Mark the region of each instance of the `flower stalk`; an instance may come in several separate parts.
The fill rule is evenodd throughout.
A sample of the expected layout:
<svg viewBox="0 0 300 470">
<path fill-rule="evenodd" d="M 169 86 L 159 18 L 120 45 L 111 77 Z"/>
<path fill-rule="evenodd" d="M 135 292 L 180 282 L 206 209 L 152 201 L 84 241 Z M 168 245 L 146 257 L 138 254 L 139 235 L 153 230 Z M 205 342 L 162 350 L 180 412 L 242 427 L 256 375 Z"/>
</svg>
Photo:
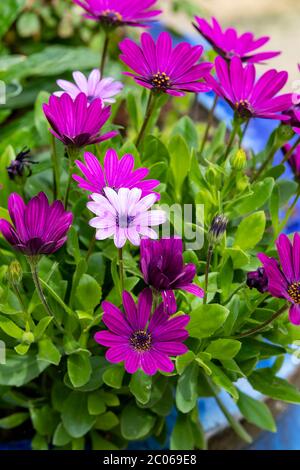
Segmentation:
<svg viewBox="0 0 300 470">
<path fill-rule="evenodd" d="M 145 115 L 143 123 L 137 138 L 136 141 L 136 147 L 139 148 L 143 140 L 151 118 L 155 109 L 156 100 L 157 96 L 152 92 L 150 92 L 149 96 Z"/>
<path fill-rule="evenodd" d="M 100 71 L 101 77 L 103 77 L 106 60 L 107 57 L 109 44 L 110 40 L 110 36 L 108 31 L 105 31 L 105 35 L 103 47 L 101 57 L 100 67 Z"/>
<path fill-rule="evenodd" d="M 268 319 L 260 325 L 241 334 L 234 336 L 234 339 L 237 339 L 246 337 L 254 335 L 259 333 L 263 330 L 276 319 L 284 313 L 285 313 L 288 307 L 287 305 L 284 305 L 281 309 L 276 312 Z"/>
</svg>

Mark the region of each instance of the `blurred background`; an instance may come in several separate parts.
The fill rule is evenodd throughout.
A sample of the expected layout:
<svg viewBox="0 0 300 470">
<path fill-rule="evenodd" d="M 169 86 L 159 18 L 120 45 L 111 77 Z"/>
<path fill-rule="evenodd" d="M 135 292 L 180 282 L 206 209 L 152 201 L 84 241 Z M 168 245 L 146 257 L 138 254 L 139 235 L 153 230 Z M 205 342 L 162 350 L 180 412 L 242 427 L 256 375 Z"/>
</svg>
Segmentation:
<svg viewBox="0 0 300 470">
<path fill-rule="evenodd" d="M 282 51 L 281 55 L 269 62 L 271 65 L 278 69 L 287 70 L 289 73 L 289 81 L 287 85 L 287 89 L 291 90 L 293 82 L 300 79 L 300 75 L 296 64 L 300 63 L 300 51 L 299 47 L 300 39 L 300 31 L 299 27 L 300 13 L 300 0 L 294 0 L 195 0 L 181 3 L 190 4 L 185 6 L 185 12 L 181 12 L 180 22 L 171 10 L 170 0 L 162 0 L 161 4 L 165 10 L 169 10 L 164 15 L 165 21 L 173 27 L 180 30 L 184 34 L 196 35 L 186 14 L 192 14 L 195 12 L 206 17 L 215 16 L 223 27 L 234 26 L 240 32 L 250 31 L 259 36 L 263 36 L 267 35 L 271 37 L 267 49 Z"/>
</svg>

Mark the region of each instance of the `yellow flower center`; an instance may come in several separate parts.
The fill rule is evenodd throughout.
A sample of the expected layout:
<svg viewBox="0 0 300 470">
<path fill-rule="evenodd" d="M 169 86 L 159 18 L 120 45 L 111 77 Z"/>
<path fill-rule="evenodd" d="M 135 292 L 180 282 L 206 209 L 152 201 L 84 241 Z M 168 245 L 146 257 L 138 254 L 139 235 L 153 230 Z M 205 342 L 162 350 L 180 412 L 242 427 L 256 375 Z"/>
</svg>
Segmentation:
<svg viewBox="0 0 300 470">
<path fill-rule="evenodd" d="M 295 304 L 300 304 L 300 283 L 299 281 L 297 282 L 292 283 L 294 284 L 290 284 L 287 291 L 290 296 Z"/>
</svg>

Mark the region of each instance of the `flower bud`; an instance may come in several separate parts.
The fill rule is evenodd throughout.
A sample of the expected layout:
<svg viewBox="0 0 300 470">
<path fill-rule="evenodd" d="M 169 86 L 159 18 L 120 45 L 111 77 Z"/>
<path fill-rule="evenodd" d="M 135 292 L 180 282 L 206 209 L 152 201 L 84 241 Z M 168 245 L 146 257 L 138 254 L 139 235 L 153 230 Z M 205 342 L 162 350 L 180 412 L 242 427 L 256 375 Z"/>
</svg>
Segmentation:
<svg viewBox="0 0 300 470">
<path fill-rule="evenodd" d="M 213 218 L 208 234 L 208 240 L 210 245 L 214 245 L 220 243 L 226 231 L 228 221 L 227 217 L 221 214 L 222 215 L 217 215 Z"/>
<path fill-rule="evenodd" d="M 34 336 L 32 332 L 28 331 L 29 332 L 24 332 L 22 338 L 22 343 L 25 344 L 29 345 L 33 343 L 34 341 Z"/>
<path fill-rule="evenodd" d="M 237 170 L 241 170 L 245 168 L 247 162 L 247 158 L 246 153 L 242 148 L 236 151 L 232 156 L 230 160 L 230 162 L 232 169 Z"/>
<path fill-rule="evenodd" d="M 18 284 L 21 282 L 23 275 L 22 268 L 19 262 L 15 260 L 13 261 L 12 261 L 8 268 L 7 275 L 8 275 L 8 279 L 11 284 Z"/>
<path fill-rule="evenodd" d="M 246 283 L 248 287 L 252 289 L 254 288 L 258 290 L 259 292 L 263 293 L 267 291 L 268 289 L 268 280 L 267 276 L 263 267 L 259 267 L 256 271 L 250 272 L 247 275 L 247 279 Z"/>
</svg>

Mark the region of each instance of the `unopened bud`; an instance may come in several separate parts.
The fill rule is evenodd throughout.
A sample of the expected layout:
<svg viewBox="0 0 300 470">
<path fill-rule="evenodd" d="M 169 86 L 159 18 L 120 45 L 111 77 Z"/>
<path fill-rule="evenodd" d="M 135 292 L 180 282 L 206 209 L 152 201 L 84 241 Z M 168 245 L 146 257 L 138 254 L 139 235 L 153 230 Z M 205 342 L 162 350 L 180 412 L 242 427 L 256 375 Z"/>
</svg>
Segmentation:
<svg viewBox="0 0 300 470">
<path fill-rule="evenodd" d="M 233 154 L 230 160 L 230 162 L 232 169 L 239 170 L 241 170 L 245 168 L 247 162 L 247 158 L 246 153 L 243 149 L 239 149 L 238 151 Z"/>
<path fill-rule="evenodd" d="M 220 243 L 226 231 L 228 221 L 227 217 L 221 214 L 214 217 L 211 224 L 208 234 L 208 240 L 210 245 L 214 245 Z"/>
<path fill-rule="evenodd" d="M 12 261 L 8 268 L 8 273 L 7 271 L 9 282 L 12 284 L 18 284 L 21 282 L 23 274 L 21 265 L 20 264 L 18 261 L 14 260 L 15 261 Z"/>
<path fill-rule="evenodd" d="M 22 343 L 25 344 L 29 345 L 33 343 L 34 341 L 34 336 L 32 332 L 28 331 L 29 332 L 24 332 L 22 338 Z"/>
</svg>

